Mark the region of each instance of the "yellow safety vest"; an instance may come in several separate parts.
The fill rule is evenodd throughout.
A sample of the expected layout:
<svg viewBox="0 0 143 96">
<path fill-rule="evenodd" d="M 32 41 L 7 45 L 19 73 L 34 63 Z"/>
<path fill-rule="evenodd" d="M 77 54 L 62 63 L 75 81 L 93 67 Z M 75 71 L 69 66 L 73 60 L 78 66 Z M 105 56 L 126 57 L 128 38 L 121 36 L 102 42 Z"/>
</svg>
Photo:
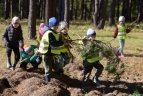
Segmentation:
<svg viewBox="0 0 143 96">
<path fill-rule="evenodd" d="M 125 39 L 126 37 L 126 32 L 127 26 L 126 25 L 124 26 L 119 25 L 117 26 L 118 28 L 118 39 Z"/>
<path fill-rule="evenodd" d="M 85 56 L 82 56 L 82 59 L 85 60 L 90 63 L 93 63 L 100 60 L 99 54 L 95 52 L 96 53 L 92 52 L 94 53 L 90 53 Z M 87 46 L 88 46 L 88 44 L 84 46 L 83 41 L 82 44 L 80 40 L 79 44 L 83 45 L 83 48 Z M 87 43 L 90 43 L 90 41 L 87 41 Z"/>
<path fill-rule="evenodd" d="M 62 53 L 64 53 L 68 52 L 68 48 L 64 45 L 60 46 L 61 49 L 60 49 Z M 68 35 L 66 36 L 61 33 L 63 41 L 64 40 L 70 40 L 70 37 Z"/>
<path fill-rule="evenodd" d="M 59 35 L 56 33 L 51 31 L 51 30 L 47 30 L 49 31 L 45 32 L 42 38 L 40 43 L 39 52 L 44 54 L 48 52 L 49 46 L 49 33 L 52 33 L 57 41 L 59 40 Z M 61 53 L 60 49 L 60 45 L 59 47 L 57 47 L 50 45 L 51 51 L 51 53 L 56 54 L 60 54 Z"/>
</svg>

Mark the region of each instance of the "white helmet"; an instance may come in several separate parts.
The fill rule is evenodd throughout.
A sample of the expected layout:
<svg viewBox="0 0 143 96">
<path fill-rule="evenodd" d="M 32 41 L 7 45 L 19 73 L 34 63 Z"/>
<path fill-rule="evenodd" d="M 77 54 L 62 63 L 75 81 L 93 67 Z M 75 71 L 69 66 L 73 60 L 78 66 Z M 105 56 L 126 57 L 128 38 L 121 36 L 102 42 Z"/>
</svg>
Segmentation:
<svg viewBox="0 0 143 96">
<path fill-rule="evenodd" d="M 15 22 L 19 23 L 20 21 L 19 17 L 16 16 L 12 18 L 12 24 L 17 23 Z"/>
<path fill-rule="evenodd" d="M 119 18 L 119 22 L 124 21 L 125 21 L 125 17 L 124 16 L 120 16 Z"/>
<path fill-rule="evenodd" d="M 68 25 L 66 21 L 62 21 L 58 24 L 60 24 L 59 29 L 61 30 L 68 27 L 66 26 Z"/>
</svg>

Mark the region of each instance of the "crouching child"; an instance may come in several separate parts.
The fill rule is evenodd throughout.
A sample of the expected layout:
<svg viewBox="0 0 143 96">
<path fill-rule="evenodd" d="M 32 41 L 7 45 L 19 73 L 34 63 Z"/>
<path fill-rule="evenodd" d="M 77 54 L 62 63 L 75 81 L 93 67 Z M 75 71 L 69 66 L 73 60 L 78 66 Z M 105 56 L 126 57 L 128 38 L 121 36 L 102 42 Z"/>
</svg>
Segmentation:
<svg viewBox="0 0 143 96">
<path fill-rule="evenodd" d="M 34 49 L 38 47 L 37 45 L 29 45 L 31 46 L 24 45 L 24 51 L 21 52 L 21 57 L 20 68 L 25 69 L 23 70 L 27 70 L 27 64 L 30 64 L 28 63 L 32 64 L 33 68 L 33 70 L 37 70 L 39 65 L 42 61 L 42 57 L 40 56 L 37 55 L 39 54 L 33 54 L 35 53 L 34 50 Z M 35 57 L 33 58 L 31 60 L 31 57 Z"/>
</svg>

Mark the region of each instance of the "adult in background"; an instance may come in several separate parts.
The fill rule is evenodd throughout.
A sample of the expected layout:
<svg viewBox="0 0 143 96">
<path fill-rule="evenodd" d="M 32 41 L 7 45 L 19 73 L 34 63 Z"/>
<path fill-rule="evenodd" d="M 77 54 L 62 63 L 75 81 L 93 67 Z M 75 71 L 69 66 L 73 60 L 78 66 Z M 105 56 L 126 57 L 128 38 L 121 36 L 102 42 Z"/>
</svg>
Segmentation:
<svg viewBox="0 0 143 96">
<path fill-rule="evenodd" d="M 3 39 L 6 47 L 7 59 L 7 68 L 13 70 L 14 70 L 20 58 L 19 46 L 22 50 L 23 48 L 23 35 L 20 23 L 20 21 L 19 17 L 16 17 L 16 16 L 12 18 L 12 21 L 10 25 L 8 25 L 3 34 Z M 14 61 L 14 62 L 12 65 L 11 60 L 11 54 L 13 50 L 15 56 Z"/>
</svg>

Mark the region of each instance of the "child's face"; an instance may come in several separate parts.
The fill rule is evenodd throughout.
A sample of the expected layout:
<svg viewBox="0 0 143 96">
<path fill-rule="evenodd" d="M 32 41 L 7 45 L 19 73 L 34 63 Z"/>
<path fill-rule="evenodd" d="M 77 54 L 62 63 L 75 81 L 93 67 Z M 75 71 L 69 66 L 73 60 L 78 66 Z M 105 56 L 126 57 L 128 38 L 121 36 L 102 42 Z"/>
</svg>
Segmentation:
<svg viewBox="0 0 143 96">
<path fill-rule="evenodd" d="M 92 36 L 88 38 L 90 39 L 88 40 L 96 40 L 96 36 Z"/>
<path fill-rule="evenodd" d="M 17 22 L 13 24 L 14 29 L 15 28 L 18 28 L 19 27 L 19 23 Z"/>
<path fill-rule="evenodd" d="M 57 26 L 52 26 L 54 27 L 50 28 L 56 31 L 58 29 L 59 25 L 55 25 Z"/>
<path fill-rule="evenodd" d="M 124 26 L 125 22 L 124 21 L 120 21 L 119 24 L 123 26 Z"/>
<path fill-rule="evenodd" d="M 68 32 L 68 28 L 65 28 L 60 31 L 64 34 L 67 34 Z"/>
</svg>

